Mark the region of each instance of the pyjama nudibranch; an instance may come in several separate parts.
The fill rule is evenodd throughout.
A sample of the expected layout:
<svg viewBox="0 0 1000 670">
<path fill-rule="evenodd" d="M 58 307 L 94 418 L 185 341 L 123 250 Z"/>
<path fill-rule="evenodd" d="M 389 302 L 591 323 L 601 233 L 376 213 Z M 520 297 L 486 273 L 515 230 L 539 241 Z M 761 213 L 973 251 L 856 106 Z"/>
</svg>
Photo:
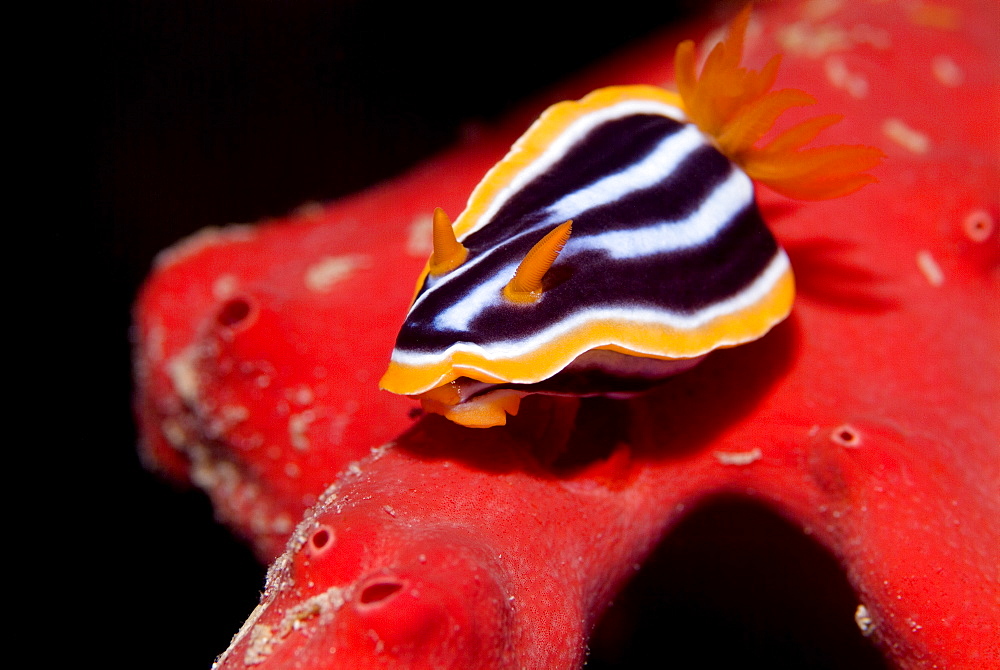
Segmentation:
<svg viewBox="0 0 1000 670">
<path fill-rule="evenodd" d="M 790 313 L 795 293 L 790 261 L 769 230 L 755 204 L 754 179 L 792 198 L 819 199 L 846 195 L 875 179 L 865 172 L 879 162 L 882 152 L 862 145 L 801 148 L 841 117 L 821 116 L 794 126 L 761 148 L 753 147 L 785 109 L 814 103 L 812 97 L 795 89 L 771 91 L 780 58 L 775 57 L 759 72 L 739 67 L 749 8 L 736 18 L 725 40 L 713 48 L 699 76 L 695 74 L 693 42 L 680 44 L 676 58 L 678 94 L 650 85 L 602 88 L 577 101 L 562 102 L 547 109 L 473 191 L 467 206 L 453 225 L 440 209 L 434 215 L 434 251 L 420 279 L 381 386 L 390 391 L 420 398 L 424 408 L 467 426 L 501 426 L 526 394 L 627 396 L 644 391 L 671 375 L 691 367 L 714 349 L 736 346 L 760 338 Z"/>
</svg>

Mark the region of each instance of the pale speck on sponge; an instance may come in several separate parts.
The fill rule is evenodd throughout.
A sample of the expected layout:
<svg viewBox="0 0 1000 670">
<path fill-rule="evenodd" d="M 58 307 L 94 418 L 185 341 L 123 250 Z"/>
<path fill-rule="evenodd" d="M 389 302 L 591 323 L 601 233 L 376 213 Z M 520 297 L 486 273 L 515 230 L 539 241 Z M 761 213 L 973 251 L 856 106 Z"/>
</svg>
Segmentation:
<svg viewBox="0 0 1000 670">
<path fill-rule="evenodd" d="M 714 455 L 718 462 L 724 465 L 728 465 L 743 466 L 748 465 L 762 458 L 762 452 L 760 448 L 754 448 L 748 451 L 735 452 L 715 451 Z"/>
<path fill-rule="evenodd" d="M 921 250 L 917 252 L 916 261 L 918 267 L 923 275 L 932 286 L 941 286 L 944 282 L 945 277 L 939 265 L 929 250 Z"/>
<path fill-rule="evenodd" d="M 306 269 L 304 281 L 308 289 L 318 293 L 327 293 L 338 283 L 350 278 L 356 270 L 366 267 L 370 264 L 370 259 L 367 255 L 359 254 L 349 254 L 340 256 L 326 256 Z"/>
<path fill-rule="evenodd" d="M 943 85 L 952 88 L 960 86 L 964 81 L 964 73 L 960 66 L 950 57 L 943 54 L 934 57 L 931 62 L 931 67 L 934 78 Z"/>
<path fill-rule="evenodd" d="M 433 217 L 430 213 L 417 216 L 410 225 L 406 247 L 407 254 L 416 257 L 427 257 L 432 253 L 433 249 L 432 233 L 433 229 Z"/>
<path fill-rule="evenodd" d="M 931 146 L 931 142 L 929 136 L 907 125 L 903 120 L 896 118 L 888 118 L 883 123 L 882 130 L 884 135 L 897 144 L 915 154 L 924 154 L 928 152 Z"/>
</svg>

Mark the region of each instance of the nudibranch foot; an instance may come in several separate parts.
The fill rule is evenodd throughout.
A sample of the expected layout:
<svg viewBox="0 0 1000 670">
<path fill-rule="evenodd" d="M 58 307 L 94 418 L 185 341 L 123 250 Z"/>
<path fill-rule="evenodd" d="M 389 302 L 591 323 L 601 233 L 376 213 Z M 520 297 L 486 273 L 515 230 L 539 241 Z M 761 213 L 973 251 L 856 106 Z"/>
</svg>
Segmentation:
<svg viewBox="0 0 1000 670">
<path fill-rule="evenodd" d="M 517 415 L 521 399 L 529 395 L 541 395 L 574 398 L 602 396 L 618 399 L 628 399 L 658 386 L 668 377 L 689 370 L 703 360 L 705 356 L 675 360 L 663 360 L 643 358 L 603 349 L 597 349 L 586 352 L 557 374 L 534 384 L 493 384 L 466 377 L 459 378 L 418 396 L 425 412 L 442 415 L 458 424 L 470 427 L 485 427 L 505 425 L 507 415 Z"/>
<path fill-rule="evenodd" d="M 520 401 L 528 393 L 511 389 L 501 389 L 485 393 L 470 400 L 453 405 L 446 404 L 432 398 L 421 398 L 421 405 L 425 412 L 439 414 L 462 426 L 477 428 L 485 428 L 506 425 L 507 415 L 516 416 L 520 407 Z"/>
<path fill-rule="evenodd" d="M 875 179 L 865 172 L 882 158 L 878 149 L 858 146 L 806 147 L 820 132 L 840 119 L 831 114 L 798 124 L 757 148 L 778 117 L 791 107 L 814 104 L 815 98 L 797 89 L 772 90 L 781 58 L 775 57 L 759 72 L 740 67 L 749 7 L 736 18 L 725 40 L 713 48 L 700 74 L 696 73 L 693 42 L 679 45 L 676 60 L 678 95 L 653 86 L 614 86 L 548 108 L 474 190 L 465 209 L 452 225 L 439 209 L 435 214 L 434 252 L 417 283 L 414 297 L 380 386 L 394 393 L 419 397 L 425 409 L 467 426 L 499 426 L 518 411 L 521 398 L 530 394 L 619 397 L 642 392 L 715 350 L 758 340 L 791 312 L 795 286 L 788 258 L 766 225 L 756 205 L 754 179 L 794 198 L 819 199 L 846 195 Z"/>
</svg>

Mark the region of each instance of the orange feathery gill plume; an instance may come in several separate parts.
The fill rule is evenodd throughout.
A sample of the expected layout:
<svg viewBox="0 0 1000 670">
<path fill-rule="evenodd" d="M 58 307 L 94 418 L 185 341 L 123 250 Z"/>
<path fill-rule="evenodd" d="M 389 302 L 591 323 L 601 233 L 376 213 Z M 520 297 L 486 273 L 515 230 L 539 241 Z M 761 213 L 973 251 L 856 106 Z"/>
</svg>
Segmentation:
<svg viewBox="0 0 1000 670">
<path fill-rule="evenodd" d="M 851 193 L 877 180 L 866 172 L 879 163 L 885 155 L 876 148 L 860 145 L 841 145 L 802 149 L 822 131 L 842 119 L 840 115 L 825 115 L 805 121 L 785 131 L 761 148 L 754 146 L 770 129 L 780 115 L 790 108 L 814 104 L 816 100 L 805 92 L 795 89 L 772 90 L 782 56 L 776 54 L 759 72 L 740 67 L 744 37 L 752 8 L 748 5 L 733 21 L 724 40 L 712 48 L 699 77 L 696 73 L 694 42 L 689 40 L 678 45 L 675 60 L 677 86 L 689 119 L 705 133 L 713 137 L 720 150 L 743 169 L 753 179 L 788 197 L 811 200 L 834 198 Z"/>
</svg>

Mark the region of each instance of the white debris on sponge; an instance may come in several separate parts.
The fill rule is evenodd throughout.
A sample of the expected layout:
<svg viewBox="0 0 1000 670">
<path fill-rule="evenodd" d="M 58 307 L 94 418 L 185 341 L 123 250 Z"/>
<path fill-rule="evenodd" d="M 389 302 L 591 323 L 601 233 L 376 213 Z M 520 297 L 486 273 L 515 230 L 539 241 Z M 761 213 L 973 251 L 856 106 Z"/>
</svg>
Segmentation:
<svg viewBox="0 0 1000 670">
<path fill-rule="evenodd" d="M 758 447 L 751 450 L 740 452 L 735 452 L 715 451 L 714 455 L 718 462 L 724 465 L 744 466 L 748 465 L 762 458 L 762 451 Z"/>
<path fill-rule="evenodd" d="M 916 154 L 924 154 L 929 151 L 931 144 L 930 138 L 925 134 L 907 125 L 903 120 L 896 118 L 889 118 L 884 121 L 882 127 L 883 134 L 898 145 Z"/>
<path fill-rule="evenodd" d="M 863 636 L 868 637 L 874 632 L 875 628 L 874 622 L 867 608 L 864 604 L 859 604 L 856 609 L 854 617 L 857 625 Z"/>
<path fill-rule="evenodd" d="M 941 54 L 934 57 L 931 62 L 932 73 L 936 80 L 943 85 L 952 88 L 960 86 L 964 80 L 964 73 L 958 64 L 951 57 Z"/>
<path fill-rule="evenodd" d="M 420 258 L 428 257 L 433 252 L 433 218 L 431 214 L 421 214 L 415 218 L 411 224 L 410 224 L 406 249 L 408 255 Z"/>
<path fill-rule="evenodd" d="M 862 74 L 850 71 L 847 66 L 846 61 L 842 56 L 828 56 L 825 62 L 825 70 L 828 81 L 835 87 L 844 90 L 853 97 L 859 99 L 867 97 L 869 88 L 868 80 Z"/>
<path fill-rule="evenodd" d="M 929 250 L 919 250 L 916 255 L 916 263 L 921 272 L 930 284 L 935 287 L 940 286 L 944 283 L 945 278 L 943 272 Z"/>
<path fill-rule="evenodd" d="M 319 293 L 327 293 L 338 283 L 347 279 L 353 275 L 355 271 L 370 265 L 370 258 L 362 254 L 348 254 L 340 256 L 326 256 L 306 269 L 304 280 L 307 288 L 312 291 Z"/>
<path fill-rule="evenodd" d="M 161 270 L 198 253 L 204 249 L 209 247 L 238 242 L 249 242 L 256 238 L 256 230 L 254 226 L 247 224 L 232 224 L 224 227 L 211 226 L 203 228 L 157 254 L 153 263 L 154 269 Z"/>
</svg>

